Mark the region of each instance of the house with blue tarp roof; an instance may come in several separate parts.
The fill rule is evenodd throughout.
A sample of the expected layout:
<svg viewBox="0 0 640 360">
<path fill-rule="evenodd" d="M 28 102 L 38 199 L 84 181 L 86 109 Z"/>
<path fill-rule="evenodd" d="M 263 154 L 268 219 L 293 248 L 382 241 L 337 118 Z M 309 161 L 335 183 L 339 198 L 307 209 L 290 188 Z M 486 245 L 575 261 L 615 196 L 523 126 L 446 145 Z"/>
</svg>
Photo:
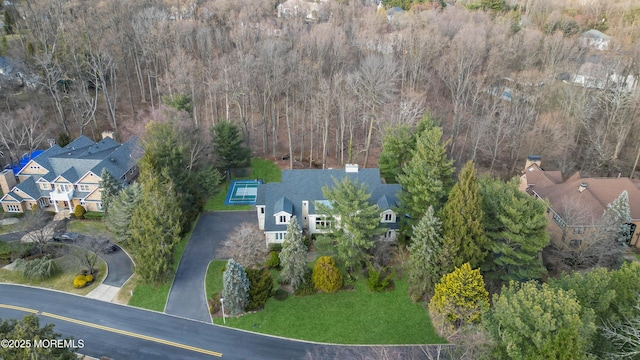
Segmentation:
<svg viewBox="0 0 640 360">
<path fill-rule="evenodd" d="M 37 156 L 32 158 L 16 173 L 11 169 L 4 170 L 0 175 L 0 183 L 4 194 L 0 200 L 4 212 L 23 212 L 30 209 L 37 204 L 42 208 L 50 208 L 56 212 L 65 209 L 73 210 L 76 205 L 81 205 L 88 211 L 102 211 L 102 203 L 100 183 L 103 169 L 107 170 L 124 185 L 130 184 L 138 176 L 137 160 L 143 155 L 136 137 L 122 144 L 113 139 L 113 133 L 105 132 L 101 141 L 95 142 L 83 135 L 64 147 L 54 145 Z"/>
<path fill-rule="evenodd" d="M 334 179 L 341 181 L 345 177 L 357 180 L 359 184 L 365 184 L 371 194 L 370 202 L 377 205 L 380 211 L 380 223 L 387 228 L 384 238 L 390 241 L 396 240 L 396 232 L 399 227 L 399 220 L 395 211 L 401 186 L 397 184 L 383 184 L 378 168 L 359 169 L 357 164 L 347 164 L 346 169 L 334 169 L 320 170 L 316 169 L 294 170 L 283 170 L 281 182 L 260 184 L 257 189 L 256 208 L 260 229 L 264 231 L 267 243 L 283 243 L 287 225 L 292 217 L 296 216 L 304 233 L 309 236 L 314 234 L 325 233 L 335 219 L 330 219 L 316 211 L 315 205 L 319 203 L 330 206 L 329 202 L 323 197 L 322 186 L 334 187 Z"/>
</svg>

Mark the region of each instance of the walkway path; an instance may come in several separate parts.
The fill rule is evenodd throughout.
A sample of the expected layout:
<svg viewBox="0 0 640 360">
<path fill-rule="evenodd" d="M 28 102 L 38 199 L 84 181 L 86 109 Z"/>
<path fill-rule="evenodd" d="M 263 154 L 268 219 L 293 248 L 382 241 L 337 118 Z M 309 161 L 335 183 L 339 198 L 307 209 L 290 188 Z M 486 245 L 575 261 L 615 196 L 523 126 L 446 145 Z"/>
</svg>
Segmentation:
<svg viewBox="0 0 640 360">
<path fill-rule="evenodd" d="M 257 222 L 256 212 L 252 211 L 240 211 L 238 212 L 208 212 L 201 215 L 182 256 L 165 308 L 165 313 L 200 321 L 211 323 L 211 318 L 208 310 L 207 297 L 212 294 L 205 294 L 205 282 L 206 272 L 209 262 L 216 258 L 215 253 L 216 248 L 229 236 L 235 227 L 244 222 Z"/>
</svg>

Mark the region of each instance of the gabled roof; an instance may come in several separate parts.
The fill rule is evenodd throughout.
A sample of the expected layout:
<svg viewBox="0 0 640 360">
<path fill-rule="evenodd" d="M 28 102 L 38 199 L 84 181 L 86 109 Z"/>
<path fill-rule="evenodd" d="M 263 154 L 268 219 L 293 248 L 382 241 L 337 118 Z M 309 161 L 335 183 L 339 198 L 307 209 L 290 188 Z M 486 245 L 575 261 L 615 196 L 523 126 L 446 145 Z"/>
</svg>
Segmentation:
<svg viewBox="0 0 640 360">
<path fill-rule="evenodd" d="M 348 173 L 343 169 L 335 169 L 319 170 L 315 169 L 297 170 L 283 170 L 282 175 L 282 182 L 276 183 L 259 184 L 257 192 L 256 205 L 265 205 L 265 231 L 286 231 L 286 225 L 276 225 L 274 215 L 277 209 L 284 209 L 287 202 L 291 204 L 291 213 L 296 216 L 302 222 L 302 201 L 309 201 L 309 214 L 315 214 L 314 201 L 326 200 L 322 192 L 322 186 L 333 187 L 335 178 L 339 183 L 345 177 L 355 180 L 360 184 L 365 184 L 372 196 L 369 201 L 376 204 L 382 197 L 386 198 L 388 207 L 392 207 L 396 204 L 397 195 L 401 190 L 401 186 L 397 184 L 383 184 L 380 177 L 379 169 L 372 168 L 368 169 L 360 169 L 356 172 Z M 281 202 L 282 207 L 275 208 L 277 202 Z"/>
<path fill-rule="evenodd" d="M 291 202 L 288 198 L 284 197 L 282 197 L 276 201 L 274 205 L 274 210 L 273 208 L 274 215 L 278 213 L 283 212 L 290 214 L 293 214 L 293 206 Z"/>
<path fill-rule="evenodd" d="M 574 223 L 568 225 L 592 225 L 601 218 L 608 204 L 612 203 L 624 190 L 628 192 L 631 216 L 632 220 L 640 220 L 640 189 L 637 184 L 627 178 L 582 178 L 579 171 L 563 182 L 555 182 L 551 178 L 555 176 L 549 176 L 547 171 L 542 170 L 539 166 L 535 164 L 524 170 L 528 186 L 527 191 L 530 195 L 534 192 L 542 198 L 548 200 L 551 208 L 562 215 L 563 209 L 567 206 L 577 206 L 585 210 L 580 220 L 586 223 Z"/>
<path fill-rule="evenodd" d="M 54 145 L 45 151 L 36 159 L 38 164 L 49 172 L 45 174 L 30 176 L 15 186 L 35 199 L 47 195 L 51 190 L 41 191 L 36 183 L 45 181 L 50 183 L 59 178 L 63 178 L 71 183 L 75 183 L 89 172 L 99 175 L 103 169 L 108 169 L 120 182 L 122 176 L 135 165 L 136 161 L 141 157 L 142 151 L 135 137 L 124 143 L 120 144 L 108 136 L 97 143 L 85 136 L 81 136 L 64 147 Z M 89 193 L 79 193 L 73 197 L 86 197 Z M 23 175 L 22 168 L 18 174 Z"/>
</svg>

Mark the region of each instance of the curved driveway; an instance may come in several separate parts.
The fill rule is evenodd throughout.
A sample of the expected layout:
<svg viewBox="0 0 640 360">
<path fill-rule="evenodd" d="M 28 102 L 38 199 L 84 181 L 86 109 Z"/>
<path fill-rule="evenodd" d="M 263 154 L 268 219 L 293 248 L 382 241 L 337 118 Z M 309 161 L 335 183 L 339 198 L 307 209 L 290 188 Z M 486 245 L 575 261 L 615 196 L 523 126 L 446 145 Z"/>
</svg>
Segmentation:
<svg viewBox="0 0 640 360">
<path fill-rule="evenodd" d="M 165 313 L 199 321 L 210 323 L 211 319 L 208 311 L 207 298 L 212 294 L 205 294 L 205 280 L 207 267 L 210 261 L 216 258 L 215 250 L 231 233 L 236 226 L 244 222 L 257 222 L 257 216 L 255 211 L 236 211 L 232 212 L 206 212 L 201 215 L 191 236 L 186 247 L 177 270 L 165 308 Z"/>
</svg>

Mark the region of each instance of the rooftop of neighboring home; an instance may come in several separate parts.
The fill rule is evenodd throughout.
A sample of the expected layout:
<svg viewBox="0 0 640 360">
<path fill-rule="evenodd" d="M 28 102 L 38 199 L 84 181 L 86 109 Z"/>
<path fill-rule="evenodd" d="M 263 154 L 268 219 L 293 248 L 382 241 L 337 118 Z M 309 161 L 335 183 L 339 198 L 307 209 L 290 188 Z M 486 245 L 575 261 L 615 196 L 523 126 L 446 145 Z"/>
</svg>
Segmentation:
<svg viewBox="0 0 640 360">
<path fill-rule="evenodd" d="M 109 136 L 105 136 L 101 141 L 95 142 L 83 135 L 64 147 L 54 145 L 35 158 L 29 161 L 16 175 L 24 180 L 17 184 L 16 188 L 33 198 L 37 199 L 42 196 L 47 196 L 50 190 L 43 190 L 36 184 L 45 182 L 52 183 L 56 181 L 67 182 L 75 184 L 87 174 L 91 173 L 99 177 L 103 169 L 107 169 L 112 175 L 124 183 L 125 175 L 135 164 L 141 153 L 136 137 L 122 144 L 119 143 Z M 7 194 L 17 198 L 24 198 L 13 191 Z"/>
<path fill-rule="evenodd" d="M 583 178 L 578 171 L 564 181 L 560 171 L 547 171 L 542 168 L 540 157 L 530 156 L 527 160 L 527 164 L 521 179 L 521 189 L 526 191 L 530 194 L 535 194 L 544 199 L 548 199 L 551 209 L 560 212 L 568 206 L 578 207 L 584 209 L 583 221 L 590 223 L 571 225 L 590 225 L 601 217 L 608 204 L 612 203 L 625 189 L 628 194 L 632 220 L 640 220 L 640 182 L 625 177 L 609 178 L 602 177 L 594 178 Z"/>
<path fill-rule="evenodd" d="M 302 219 L 302 201 L 309 201 L 309 214 L 316 214 L 314 202 L 327 202 L 321 190 L 323 186 L 334 187 L 334 179 L 339 182 L 346 177 L 361 184 L 365 184 L 371 194 L 370 203 L 377 204 L 381 211 L 394 208 L 397 204 L 397 195 L 401 190 L 401 186 L 397 184 L 383 184 L 380 175 L 379 169 L 375 168 L 363 169 L 358 169 L 357 165 L 347 165 L 347 169 L 331 169 L 321 170 L 317 169 L 297 170 L 283 170 L 282 175 L 282 181 L 277 183 L 267 183 L 258 186 L 256 205 L 265 205 L 265 231 L 286 231 L 286 225 L 276 224 L 274 214 L 284 211 L 296 216 L 299 220 Z M 397 227 L 397 224 L 390 224 L 391 228 Z"/>
</svg>

